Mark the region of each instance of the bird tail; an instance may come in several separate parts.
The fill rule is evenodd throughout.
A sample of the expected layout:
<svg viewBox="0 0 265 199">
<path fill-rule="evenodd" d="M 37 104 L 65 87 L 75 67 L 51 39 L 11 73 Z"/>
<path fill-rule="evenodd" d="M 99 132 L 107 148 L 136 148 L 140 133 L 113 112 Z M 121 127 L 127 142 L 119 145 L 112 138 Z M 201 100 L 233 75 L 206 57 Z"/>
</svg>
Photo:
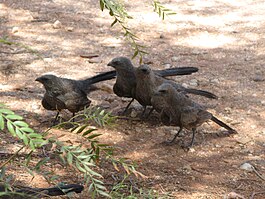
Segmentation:
<svg viewBox="0 0 265 199">
<path fill-rule="evenodd" d="M 92 84 L 96 84 L 95 83 L 103 81 L 112 79 L 116 77 L 116 71 L 114 70 L 112 71 L 104 72 L 94 76 L 87 79 L 83 80 L 86 86 L 87 84 L 88 86 Z"/>
<path fill-rule="evenodd" d="M 198 68 L 196 67 L 177 67 L 168 69 L 160 70 L 156 70 L 155 73 L 163 77 L 172 76 L 185 75 L 189 75 L 198 71 Z"/>
<path fill-rule="evenodd" d="M 212 116 L 211 120 L 220 126 L 225 128 L 226 129 L 231 133 L 236 133 L 238 132 L 223 122 L 221 121 L 217 118 L 213 116 Z"/>
<path fill-rule="evenodd" d="M 189 93 L 202 96 L 213 99 L 218 99 L 218 97 L 214 94 L 210 92 L 202 90 L 192 89 L 188 88 L 190 89 L 185 89 L 186 92 Z"/>
<path fill-rule="evenodd" d="M 59 185 L 54 187 L 48 188 L 31 188 L 27 187 L 16 190 L 16 192 L 22 193 L 30 195 L 35 195 L 39 193 L 40 195 L 53 196 L 65 195 L 71 192 L 80 193 L 83 191 L 84 187 L 83 185 L 75 184 L 70 184 L 68 185 Z"/>
</svg>

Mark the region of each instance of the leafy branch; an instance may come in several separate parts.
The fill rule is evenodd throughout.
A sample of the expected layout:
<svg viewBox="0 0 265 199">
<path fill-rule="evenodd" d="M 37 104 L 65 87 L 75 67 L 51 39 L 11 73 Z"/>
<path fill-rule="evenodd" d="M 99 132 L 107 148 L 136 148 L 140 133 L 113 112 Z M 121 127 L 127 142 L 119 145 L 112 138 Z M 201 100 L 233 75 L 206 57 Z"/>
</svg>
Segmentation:
<svg viewBox="0 0 265 199">
<path fill-rule="evenodd" d="M 89 108 L 85 108 L 84 111 L 77 114 L 72 118 L 69 120 L 65 122 L 60 123 L 56 126 L 53 128 L 61 128 L 68 125 L 74 125 L 76 128 L 81 126 L 84 123 L 88 123 L 89 121 L 93 121 L 97 125 L 101 127 L 103 127 L 107 125 L 111 125 L 115 120 L 117 117 L 112 115 L 111 112 L 107 112 L 103 109 L 99 107 L 87 107 Z M 78 119 L 78 121 L 76 121 L 77 117 Z M 74 119 L 76 122 L 73 122 Z"/>
<path fill-rule="evenodd" d="M 38 134 L 31 128 L 29 126 L 26 122 L 23 121 L 23 117 L 16 114 L 12 111 L 8 109 L 2 104 L 0 104 L 0 128 L 2 131 L 6 128 L 13 137 L 17 137 L 22 140 L 23 140 L 25 146 L 29 147 L 32 151 L 36 149 L 48 143 L 47 142 L 43 137 L 41 134 Z"/>
<path fill-rule="evenodd" d="M 145 46 L 139 44 L 139 39 L 136 35 L 131 32 L 130 28 L 128 28 L 125 24 L 126 19 L 132 19 L 132 17 L 128 15 L 128 14 L 124 7 L 121 3 L 118 3 L 114 0 L 100 0 L 100 7 L 102 11 L 105 9 L 109 10 L 109 15 L 113 17 L 114 17 L 114 21 L 112 22 L 111 27 L 115 25 L 118 22 L 124 31 L 124 36 L 126 36 L 130 43 L 134 51 L 132 58 L 135 58 L 138 54 L 140 57 L 140 63 L 142 63 L 143 55 L 148 53 L 144 50 Z"/>
<path fill-rule="evenodd" d="M 167 8 L 160 3 L 159 1 L 155 0 L 153 2 L 154 10 L 154 12 L 158 13 L 159 17 L 163 17 L 162 18 L 163 21 L 165 17 L 166 14 L 166 16 L 170 15 L 174 15 L 177 13 L 171 10 L 172 9 Z"/>
</svg>

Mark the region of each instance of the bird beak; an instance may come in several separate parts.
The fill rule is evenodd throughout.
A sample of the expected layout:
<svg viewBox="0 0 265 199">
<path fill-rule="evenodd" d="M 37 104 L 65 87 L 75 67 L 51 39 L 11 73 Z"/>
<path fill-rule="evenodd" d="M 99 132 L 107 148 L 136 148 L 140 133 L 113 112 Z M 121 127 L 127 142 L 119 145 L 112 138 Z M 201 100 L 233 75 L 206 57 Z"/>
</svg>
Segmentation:
<svg viewBox="0 0 265 199">
<path fill-rule="evenodd" d="M 111 67 L 115 68 L 115 67 L 112 62 L 110 62 L 106 65 L 108 66 L 112 66 Z"/>
<path fill-rule="evenodd" d="M 39 77 L 34 80 L 40 82 L 41 82 L 41 81 L 40 77 Z"/>
</svg>

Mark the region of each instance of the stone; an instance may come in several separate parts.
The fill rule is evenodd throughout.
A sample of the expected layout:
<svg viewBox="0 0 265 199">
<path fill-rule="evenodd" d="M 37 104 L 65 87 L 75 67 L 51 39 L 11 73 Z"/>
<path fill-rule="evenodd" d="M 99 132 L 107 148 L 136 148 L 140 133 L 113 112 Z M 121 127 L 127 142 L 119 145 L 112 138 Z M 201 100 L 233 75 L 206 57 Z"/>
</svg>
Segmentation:
<svg viewBox="0 0 265 199">
<path fill-rule="evenodd" d="M 170 59 L 174 62 L 175 62 L 179 60 L 179 58 L 175 56 Z"/>
<path fill-rule="evenodd" d="M 130 115 L 132 118 L 136 118 L 138 114 L 136 110 L 133 109 L 130 114 Z"/>
<path fill-rule="evenodd" d="M 73 32 L 74 31 L 74 27 L 68 27 L 65 29 L 69 32 Z"/>
<path fill-rule="evenodd" d="M 218 79 L 214 79 L 209 82 L 213 83 L 218 84 L 220 83 Z"/>
<path fill-rule="evenodd" d="M 87 61 L 90 63 L 101 63 L 102 61 L 102 59 L 98 57 L 94 57 L 90 59 Z"/>
<path fill-rule="evenodd" d="M 198 85 L 198 80 L 196 79 L 191 79 L 189 83 L 189 85 L 194 86 L 192 87 L 197 87 Z"/>
<path fill-rule="evenodd" d="M 13 34 L 18 32 L 19 30 L 19 28 L 17 27 L 13 27 L 11 32 L 13 33 Z"/>
<path fill-rule="evenodd" d="M 260 82 L 265 81 L 265 80 L 264 76 L 260 74 L 256 74 L 253 78 L 253 81 L 258 82 Z"/>
<path fill-rule="evenodd" d="M 171 68 L 171 64 L 167 63 L 165 64 L 164 65 L 165 69 Z"/>
<path fill-rule="evenodd" d="M 183 87 L 188 88 L 188 85 L 186 83 L 182 83 L 182 85 Z"/>
<path fill-rule="evenodd" d="M 251 164 L 247 163 L 244 163 L 240 165 L 240 169 L 252 172 L 253 171 L 255 170 L 253 166 Z"/>
<path fill-rule="evenodd" d="M 58 29 L 62 28 L 62 23 L 58 20 L 56 20 L 52 26 L 54 29 Z"/>
</svg>

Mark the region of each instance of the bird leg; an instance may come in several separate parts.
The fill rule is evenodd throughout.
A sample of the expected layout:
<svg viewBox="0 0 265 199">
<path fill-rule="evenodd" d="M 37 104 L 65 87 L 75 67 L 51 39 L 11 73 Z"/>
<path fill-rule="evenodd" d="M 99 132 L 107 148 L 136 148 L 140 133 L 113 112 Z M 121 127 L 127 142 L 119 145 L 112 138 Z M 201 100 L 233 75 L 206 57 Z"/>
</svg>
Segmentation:
<svg viewBox="0 0 265 199">
<path fill-rule="evenodd" d="M 191 149 L 194 143 L 194 141 L 196 130 L 196 128 L 192 128 L 192 134 L 193 132 L 192 139 L 189 145 L 187 146 L 183 145 L 185 146 L 182 146 L 184 150 L 184 151 L 188 152 L 190 149 L 190 147 Z"/>
<path fill-rule="evenodd" d="M 178 136 L 182 130 L 183 129 L 181 126 L 180 128 L 176 134 L 175 135 L 173 139 L 169 141 L 165 141 L 164 143 L 168 145 L 171 145 L 175 140 Z"/>
<path fill-rule="evenodd" d="M 75 113 L 73 113 L 72 116 L 73 120 L 72 118 L 72 122 L 76 121 L 75 120 L 74 116 L 75 118 Z"/>
<path fill-rule="evenodd" d="M 194 144 L 194 140 L 195 136 L 196 128 L 192 128 L 192 133 L 193 133 L 191 142 L 189 146 L 187 147 L 192 148 L 193 144 Z"/>
<path fill-rule="evenodd" d="M 140 117 L 140 118 L 144 118 L 145 113 L 147 108 L 148 107 L 144 106 L 144 109 Z"/>
<path fill-rule="evenodd" d="M 52 126 L 55 126 L 55 124 L 58 118 L 60 112 L 58 111 L 54 120 L 52 124 Z"/>
<path fill-rule="evenodd" d="M 133 101 L 134 101 L 134 98 L 132 98 L 132 99 L 126 107 L 122 114 L 125 115 L 125 114 Z"/>
<path fill-rule="evenodd" d="M 154 108 L 152 107 L 145 119 L 148 119 L 154 110 Z"/>
<path fill-rule="evenodd" d="M 169 142 L 169 143 L 173 143 L 178 136 L 182 130 L 183 128 L 181 126 L 180 128 L 176 134 L 175 134 L 174 138 L 170 141 Z"/>
</svg>

